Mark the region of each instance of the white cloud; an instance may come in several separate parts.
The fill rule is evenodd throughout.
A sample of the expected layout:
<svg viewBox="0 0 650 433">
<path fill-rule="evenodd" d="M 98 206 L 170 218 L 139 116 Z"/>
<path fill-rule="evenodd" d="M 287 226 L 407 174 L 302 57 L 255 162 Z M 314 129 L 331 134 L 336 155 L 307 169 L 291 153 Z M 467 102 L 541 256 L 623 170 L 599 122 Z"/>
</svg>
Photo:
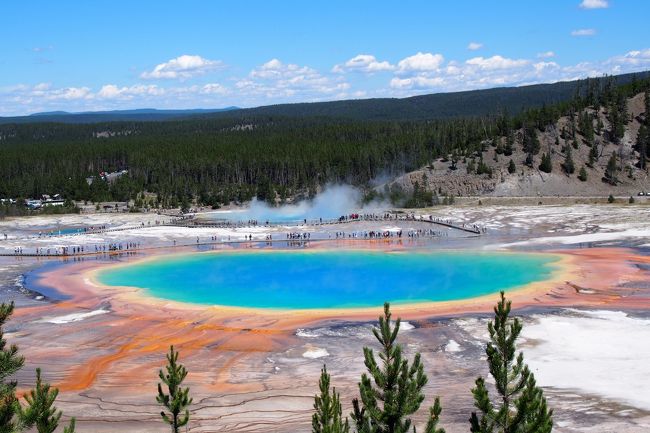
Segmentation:
<svg viewBox="0 0 650 433">
<path fill-rule="evenodd" d="M 250 76 L 253 77 L 267 79 L 277 79 L 285 77 L 304 75 L 312 75 L 317 73 L 316 71 L 306 66 L 301 67 L 295 64 L 285 64 L 278 59 L 274 58 L 251 71 Z"/>
<path fill-rule="evenodd" d="M 209 71 L 223 67 L 222 61 L 209 60 L 197 55 L 182 55 L 163 63 L 159 64 L 151 71 L 142 73 L 140 77 L 144 79 L 186 79 L 201 75 Z"/>
<path fill-rule="evenodd" d="M 408 96 L 419 93 L 426 93 L 434 91 L 455 91 L 486 88 L 497 86 L 514 86 L 572 80 L 589 77 L 596 77 L 605 74 L 618 74 L 642 71 L 650 69 L 650 48 L 635 50 L 598 62 L 584 62 L 572 65 L 562 65 L 554 61 L 542 60 L 536 62 L 526 59 L 509 59 L 498 55 L 489 58 L 477 57 L 470 59 L 463 63 L 449 61 L 446 67 L 431 72 L 423 71 L 407 77 L 396 76 L 390 82 L 390 87 L 393 91 L 393 96 Z M 550 57 L 546 55 L 539 58 Z"/>
<path fill-rule="evenodd" d="M 390 82 L 390 87 L 400 89 L 423 88 L 433 88 L 445 85 L 446 80 L 441 77 L 429 77 L 421 75 L 416 77 L 404 78 L 394 77 Z"/>
<path fill-rule="evenodd" d="M 444 57 L 440 54 L 435 54 L 418 52 L 417 54 L 404 58 L 398 62 L 398 72 L 423 71 L 434 71 L 440 68 L 440 67 L 444 61 Z"/>
<path fill-rule="evenodd" d="M 555 57 L 555 52 L 551 51 L 545 51 L 547 52 L 542 52 L 537 54 L 537 58 L 542 58 L 540 59 L 549 58 Z"/>
<path fill-rule="evenodd" d="M 496 55 L 488 58 L 480 57 L 476 57 L 468 60 L 465 62 L 469 65 L 477 66 L 478 68 L 488 70 L 503 69 L 507 69 L 519 67 L 527 65 L 529 61 L 522 59 L 511 59 L 503 57 L 499 55 Z"/>
<path fill-rule="evenodd" d="M 201 89 L 201 93 L 206 94 L 213 94 L 224 95 L 229 93 L 229 89 L 228 89 L 222 85 L 217 83 L 208 83 L 210 84 L 205 84 Z"/>
<path fill-rule="evenodd" d="M 555 62 L 537 62 L 532 65 L 534 69 L 536 74 L 540 74 L 545 73 L 551 70 L 557 70 L 561 66 Z"/>
<path fill-rule="evenodd" d="M 608 1 L 606 0 L 582 0 L 581 4 L 580 2 L 580 7 L 584 9 L 595 9 L 608 8 L 609 6 Z"/>
<path fill-rule="evenodd" d="M 33 92 L 36 93 L 41 93 L 45 92 L 51 88 L 51 84 L 49 83 L 39 83 L 33 87 Z"/>
<path fill-rule="evenodd" d="M 132 99 L 139 96 L 160 96 L 164 94 L 165 90 L 155 85 L 138 85 L 119 87 L 113 84 L 109 84 L 101 87 L 96 96 L 105 99 L 123 99 L 125 100 Z"/>
<path fill-rule="evenodd" d="M 596 34 L 596 30 L 594 29 L 589 28 L 587 29 L 582 29 L 574 30 L 571 32 L 571 36 L 578 37 L 594 36 Z"/>
<path fill-rule="evenodd" d="M 244 99 L 255 100 L 255 104 L 276 102 L 315 101 L 337 97 L 345 97 L 350 86 L 342 77 L 325 76 L 316 70 L 307 66 L 300 66 L 296 64 L 286 64 L 278 59 L 274 58 L 251 71 L 248 77 L 237 80 L 235 84 L 239 93 Z"/>
<path fill-rule="evenodd" d="M 45 98 L 52 100 L 62 99 L 67 100 L 85 99 L 89 99 L 93 98 L 93 94 L 91 93 L 91 89 L 87 87 L 65 87 L 67 88 L 55 89 L 50 91 L 45 94 Z"/>
<path fill-rule="evenodd" d="M 482 43 L 474 42 L 470 42 L 467 47 L 467 49 L 471 51 L 475 51 L 480 49 L 484 46 L 483 45 Z"/>
<path fill-rule="evenodd" d="M 360 54 L 341 64 L 335 65 L 332 71 L 337 73 L 341 73 L 349 71 L 355 71 L 359 72 L 370 73 L 393 70 L 394 66 L 387 61 L 378 61 L 375 56 L 367 54 Z"/>
<path fill-rule="evenodd" d="M 535 55 L 528 59 L 513 59 L 498 55 L 490 57 L 474 57 L 467 60 L 444 60 L 440 54 L 420 53 L 403 59 L 392 71 L 391 77 L 377 87 L 377 80 L 357 80 L 352 87 L 347 81 L 347 75 L 319 71 L 308 66 L 282 62 L 278 59 L 272 59 L 252 70 L 245 76 L 232 76 L 228 82 L 203 81 L 199 84 L 184 86 L 174 82 L 124 84 L 110 83 L 92 88 L 81 85 L 62 87 L 46 82 L 0 86 L 0 115 L 14 115 L 40 111 L 64 110 L 69 111 L 85 111 L 150 107 L 171 108 L 221 107 L 231 105 L 252 106 L 288 102 L 304 102 L 363 97 L 399 97 L 438 91 L 444 92 L 543 83 L 614 74 L 637 72 L 650 69 L 650 47 L 630 51 L 599 61 L 565 64 L 554 61 L 548 52 Z M 362 58 L 350 63 L 361 69 L 373 63 L 373 59 Z"/>
</svg>

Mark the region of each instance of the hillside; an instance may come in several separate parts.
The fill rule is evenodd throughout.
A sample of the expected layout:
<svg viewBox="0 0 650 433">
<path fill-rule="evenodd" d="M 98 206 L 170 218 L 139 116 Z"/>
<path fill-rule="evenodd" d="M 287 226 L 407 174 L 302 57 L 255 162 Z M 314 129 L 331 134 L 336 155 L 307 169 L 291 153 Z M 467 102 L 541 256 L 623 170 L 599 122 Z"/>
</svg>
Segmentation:
<svg viewBox="0 0 650 433">
<path fill-rule="evenodd" d="M 449 119 L 461 117 L 473 117 L 497 115 L 503 112 L 517 114 L 525 110 L 558 103 L 569 100 L 579 93 L 586 91 L 589 86 L 601 87 L 609 79 L 614 86 L 626 84 L 635 79 L 644 79 L 650 76 L 649 71 L 641 73 L 563 82 L 515 87 L 496 88 L 480 90 L 432 94 L 402 98 L 381 98 L 324 102 L 273 105 L 239 110 L 229 113 L 220 113 L 219 117 L 240 116 L 328 117 L 361 120 L 410 120 Z"/>
<path fill-rule="evenodd" d="M 640 192 L 650 192 L 650 181 L 647 170 L 641 167 L 641 156 L 636 148 L 640 126 L 648 119 L 647 106 L 644 93 L 639 93 L 626 100 L 627 116 L 621 138 L 615 141 L 609 132 L 613 127 L 607 107 L 589 107 L 561 117 L 541 131 L 535 131 L 540 144 L 539 154 L 533 157 L 532 166 L 526 164 L 527 154 L 524 150 L 523 138 L 525 133 L 522 127 L 514 132 L 514 147 L 511 155 L 505 155 L 501 150 L 506 144 L 507 137 L 484 141 L 485 151 L 461 158 L 455 164 L 448 158 L 440 158 L 421 168 L 404 174 L 391 181 L 379 186 L 377 190 L 397 188 L 411 193 L 415 186 L 441 195 L 470 196 L 528 196 L 582 196 L 605 197 L 609 195 L 636 195 Z M 576 120 L 583 116 L 589 116 L 594 132 L 594 137 L 591 143 L 586 134 L 577 127 L 575 138 L 566 134 L 563 139 L 562 131 L 569 131 Z M 616 181 L 608 181 L 607 165 L 614 153 L 617 160 Z M 540 169 L 541 155 L 545 153 L 550 155 L 552 168 L 550 174 Z M 566 166 L 568 146 L 575 169 L 573 173 L 567 173 Z M 477 167 L 481 159 L 491 173 L 477 174 Z M 584 167 L 587 176 L 586 180 L 579 180 L 579 170 Z M 590 154 L 595 146 L 598 156 L 590 164 Z M 514 161 L 515 169 L 513 173 L 508 171 L 510 160 Z"/>
</svg>

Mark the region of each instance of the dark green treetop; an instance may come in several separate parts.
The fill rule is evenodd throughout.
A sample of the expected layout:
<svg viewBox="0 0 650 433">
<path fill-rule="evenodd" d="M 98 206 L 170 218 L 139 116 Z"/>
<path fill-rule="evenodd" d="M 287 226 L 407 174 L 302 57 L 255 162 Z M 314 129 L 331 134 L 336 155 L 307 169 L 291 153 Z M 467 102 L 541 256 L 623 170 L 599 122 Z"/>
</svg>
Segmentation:
<svg viewBox="0 0 650 433">
<path fill-rule="evenodd" d="M 168 412 L 161 411 L 161 416 L 164 421 L 171 426 L 172 433 L 178 433 L 180 428 L 188 424 L 190 417 L 188 406 L 194 401 L 189 396 L 189 387 L 182 388 L 182 383 L 186 377 L 188 372 L 184 366 L 178 363 L 179 352 L 175 351 L 173 346 L 170 346 L 170 351 L 167 357 L 166 373 L 162 370 L 159 371 L 159 378 L 167 386 L 167 393 L 163 390 L 161 382 L 158 385 L 158 391 L 157 402 L 164 406 Z"/>
<path fill-rule="evenodd" d="M 62 413 L 55 408 L 54 403 L 58 395 L 59 390 L 56 388 L 52 388 L 50 384 L 42 381 L 41 374 L 41 368 L 36 368 L 36 386 L 24 397 L 27 403 L 27 407 L 23 408 L 18 405 L 19 416 L 25 428 L 29 428 L 36 427 L 37 433 L 52 433 L 57 429 Z M 69 426 L 64 429 L 64 433 L 73 433 L 75 428 L 75 419 L 73 418 Z"/>
<path fill-rule="evenodd" d="M 424 372 L 420 354 L 418 352 L 411 363 L 403 357 L 401 346 L 396 343 L 400 325 L 399 318 L 392 324 L 389 304 L 385 303 L 383 316 L 379 317 L 379 327 L 372 330 L 381 347 L 378 362 L 372 349 L 364 347 L 365 365 L 369 374 L 364 373 L 359 384 L 360 398 L 352 401 L 354 410 L 351 415 L 354 420 L 358 433 L 405 433 L 416 430 L 409 416 L 416 412 L 424 400 L 422 391 L 428 380 Z M 425 433 L 444 433 L 444 430 L 437 427 L 441 410 L 439 398 L 436 398 L 434 404 L 429 410 L 428 420 L 425 429 Z"/>
<path fill-rule="evenodd" d="M 12 376 L 22 368 L 24 364 L 24 357 L 18 355 L 18 349 L 15 344 L 9 345 L 4 337 L 4 332 L 3 328 L 6 322 L 13 312 L 14 308 L 14 303 L 7 304 L 3 303 L 0 306 L 0 432 L 5 433 L 14 432 L 18 427 L 17 423 L 15 419 L 17 404 L 17 399 L 15 394 L 16 388 L 16 382 L 7 379 Z"/>
<path fill-rule="evenodd" d="M 552 429 L 552 410 L 548 409 L 543 392 L 537 385 L 534 376 L 524 362 L 523 353 L 516 354 L 516 341 L 522 331 L 522 323 L 516 318 L 510 319 L 511 301 L 506 300 L 503 292 L 501 292 L 499 301 L 494 309 L 495 317 L 488 325 L 490 340 L 487 345 L 486 350 L 490 374 L 494 378 L 496 391 L 499 397 L 491 399 L 484 379 L 480 376 L 476 381 L 476 386 L 472 391 L 478 412 L 473 412 L 470 419 L 471 433 L 549 433 Z"/>
<path fill-rule="evenodd" d="M 333 387 L 330 392 L 330 377 L 325 366 L 322 367 L 319 385 L 320 395 L 315 396 L 314 408 L 315 412 L 312 417 L 312 433 L 349 433 L 349 423 L 347 418 L 342 419 L 342 407 L 340 401 L 340 396 Z"/>
</svg>

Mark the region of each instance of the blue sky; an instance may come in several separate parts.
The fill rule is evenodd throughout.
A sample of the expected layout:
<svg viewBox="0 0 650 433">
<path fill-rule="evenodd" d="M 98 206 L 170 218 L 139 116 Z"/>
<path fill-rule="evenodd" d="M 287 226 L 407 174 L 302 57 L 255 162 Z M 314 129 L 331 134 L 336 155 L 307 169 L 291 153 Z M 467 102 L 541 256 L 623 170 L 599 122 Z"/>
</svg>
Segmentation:
<svg viewBox="0 0 650 433">
<path fill-rule="evenodd" d="M 260 1 L 56 1 L 4 0 L 0 6 L 0 116 L 55 110 L 75 111 L 138 108 L 213 108 L 235 105 L 245 107 L 276 103 L 376 97 L 402 97 L 418 94 L 537 83 L 650 69 L 650 2 L 646 0 L 442 1 Z"/>
</svg>

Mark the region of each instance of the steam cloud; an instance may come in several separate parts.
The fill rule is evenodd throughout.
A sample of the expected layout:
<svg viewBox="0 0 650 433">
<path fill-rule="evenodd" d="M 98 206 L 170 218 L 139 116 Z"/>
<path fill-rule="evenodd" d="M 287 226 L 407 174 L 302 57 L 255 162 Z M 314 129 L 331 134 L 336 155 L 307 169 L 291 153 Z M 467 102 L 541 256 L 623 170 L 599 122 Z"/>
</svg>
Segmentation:
<svg viewBox="0 0 650 433">
<path fill-rule="evenodd" d="M 362 201 L 362 194 L 360 190 L 347 185 L 329 185 L 312 200 L 305 200 L 295 204 L 290 204 L 277 207 L 273 207 L 264 202 L 254 199 L 246 210 L 234 213 L 232 216 L 240 220 L 254 219 L 261 222 L 268 221 L 274 222 L 308 220 L 312 220 L 320 218 L 327 219 L 332 219 L 355 212 L 363 212 L 380 211 L 386 209 L 388 205 L 377 202 L 372 202 L 363 206 Z"/>
</svg>

